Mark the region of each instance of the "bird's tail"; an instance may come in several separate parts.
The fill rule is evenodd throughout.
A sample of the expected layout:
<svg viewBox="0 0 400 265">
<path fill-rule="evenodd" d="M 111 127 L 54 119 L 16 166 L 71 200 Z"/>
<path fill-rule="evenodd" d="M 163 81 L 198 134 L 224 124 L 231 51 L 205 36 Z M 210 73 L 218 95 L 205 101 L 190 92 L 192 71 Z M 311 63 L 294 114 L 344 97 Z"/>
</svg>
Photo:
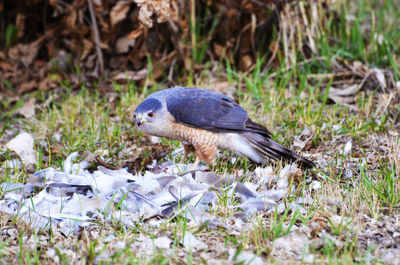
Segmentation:
<svg viewBox="0 0 400 265">
<path fill-rule="evenodd" d="M 298 163 L 302 165 L 307 168 L 312 168 L 315 164 L 311 161 L 288 149 L 282 146 L 268 138 L 260 134 L 251 132 L 246 132 L 241 134 L 249 143 L 254 149 L 258 151 L 259 155 L 263 157 L 267 157 L 276 160 L 280 160 L 284 159 L 289 161 Z"/>
</svg>

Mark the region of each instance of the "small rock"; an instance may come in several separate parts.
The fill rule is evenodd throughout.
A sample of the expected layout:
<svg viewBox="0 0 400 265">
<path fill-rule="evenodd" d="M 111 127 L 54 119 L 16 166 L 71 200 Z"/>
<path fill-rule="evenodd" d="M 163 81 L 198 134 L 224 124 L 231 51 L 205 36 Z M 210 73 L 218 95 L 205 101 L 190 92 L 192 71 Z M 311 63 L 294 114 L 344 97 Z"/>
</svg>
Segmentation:
<svg viewBox="0 0 400 265">
<path fill-rule="evenodd" d="M 155 247 L 161 249 L 169 249 L 172 242 L 168 237 L 163 236 L 163 237 L 156 238 L 154 241 Z"/>
<path fill-rule="evenodd" d="M 307 254 L 308 250 L 309 241 L 307 237 L 304 233 L 300 232 L 294 232 L 282 237 L 278 238 L 273 241 L 273 248 L 271 254 L 274 256 L 285 258 L 293 258 L 299 260 L 303 258 Z"/>
<path fill-rule="evenodd" d="M 184 237 L 182 241 L 181 242 L 184 246 L 186 251 L 189 252 L 191 251 L 196 252 L 202 250 L 207 247 L 206 246 L 205 243 L 204 243 L 196 238 L 192 233 L 188 232 L 186 232 Z"/>
</svg>

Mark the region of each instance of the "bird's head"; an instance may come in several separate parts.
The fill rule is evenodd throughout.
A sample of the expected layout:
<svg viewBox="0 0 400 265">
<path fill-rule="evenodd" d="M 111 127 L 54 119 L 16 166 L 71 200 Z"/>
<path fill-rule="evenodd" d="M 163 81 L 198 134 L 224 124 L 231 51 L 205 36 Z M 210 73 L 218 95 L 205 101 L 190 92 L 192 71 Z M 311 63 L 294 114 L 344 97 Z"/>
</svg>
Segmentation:
<svg viewBox="0 0 400 265">
<path fill-rule="evenodd" d="M 145 133 L 152 135 L 161 136 L 159 131 L 162 131 L 163 119 L 163 110 L 161 102 L 157 99 L 153 98 L 148 98 L 139 104 L 134 113 L 134 118 L 135 124 L 137 128 Z"/>
</svg>

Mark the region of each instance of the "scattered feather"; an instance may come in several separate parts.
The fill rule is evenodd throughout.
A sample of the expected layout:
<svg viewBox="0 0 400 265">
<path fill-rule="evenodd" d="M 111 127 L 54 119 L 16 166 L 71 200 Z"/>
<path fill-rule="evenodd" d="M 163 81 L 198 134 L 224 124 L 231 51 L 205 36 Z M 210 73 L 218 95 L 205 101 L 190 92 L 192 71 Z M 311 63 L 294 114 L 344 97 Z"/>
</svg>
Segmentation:
<svg viewBox="0 0 400 265">
<path fill-rule="evenodd" d="M 234 211 L 238 214 L 243 212 L 243 219 L 258 212 L 274 211 L 277 206 L 278 211 L 283 211 L 286 206 L 279 202 L 288 194 L 289 177 L 297 171 L 297 165 L 288 165 L 279 172 L 279 179 L 273 172 L 271 167 L 256 169 L 255 178 L 239 182 L 231 175 L 219 175 L 212 172 L 197 171 L 184 172 L 190 165 L 166 162 L 142 173 L 132 174 L 125 168 L 114 170 L 100 166 L 93 172 L 88 171 L 89 164 L 86 160 L 79 161 L 78 153 L 74 152 L 67 157 L 63 164 L 63 170 L 50 167 L 36 172 L 30 177 L 25 185 L 18 183 L 6 182 L 1 184 L 1 191 L 4 195 L 0 203 L 0 211 L 18 215 L 20 219 L 28 223 L 32 223 L 36 228 L 60 228 L 63 233 L 67 235 L 76 231 L 83 227 L 89 227 L 104 221 L 108 222 L 117 221 L 127 227 L 134 227 L 139 222 L 152 222 L 150 219 L 156 216 L 165 220 L 181 215 L 185 216 L 192 225 L 206 225 L 210 227 L 227 227 L 223 220 L 214 214 L 220 206 L 219 198 L 226 195 L 233 199 L 227 201 L 227 209 Z M 203 243 L 187 233 L 187 237 L 183 242 L 186 249 L 199 250 L 203 248 Z M 302 206 L 303 202 L 295 201 L 289 207 L 306 211 Z"/>
</svg>

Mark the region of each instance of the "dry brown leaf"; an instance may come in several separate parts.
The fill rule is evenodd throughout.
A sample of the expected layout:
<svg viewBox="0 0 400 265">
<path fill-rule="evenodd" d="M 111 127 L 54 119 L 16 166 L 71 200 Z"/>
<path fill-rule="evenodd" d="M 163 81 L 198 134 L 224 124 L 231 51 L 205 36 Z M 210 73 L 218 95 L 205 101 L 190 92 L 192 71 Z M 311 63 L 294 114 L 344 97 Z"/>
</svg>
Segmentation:
<svg viewBox="0 0 400 265">
<path fill-rule="evenodd" d="M 120 54 L 123 53 L 127 53 L 131 47 L 135 45 L 136 41 L 135 39 L 129 39 L 129 34 L 117 39 L 117 43 L 116 41 L 115 49 L 116 53 Z"/>
<path fill-rule="evenodd" d="M 151 17 L 155 14 L 157 19 L 157 22 L 160 23 L 167 21 L 169 19 L 176 20 L 176 15 L 170 3 L 170 0 L 155 0 L 151 1 L 141 0 L 134 0 L 140 8 L 139 15 L 139 19 L 141 23 L 148 27 L 153 27 L 153 21 Z"/>
<path fill-rule="evenodd" d="M 141 26 L 138 29 L 134 30 L 129 33 L 129 39 L 133 40 L 140 36 L 141 35 L 142 35 L 145 30 L 145 28 Z"/>
<path fill-rule="evenodd" d="M 131 2 L 127 1 L 118 1 L 114 7 L 112 9 L 110 13 L 110 18 L 111 26 L 114 27 L 114 25 L 121 21 L 125 19 L 130 8 Z"/>
<path fill-rule="evenodd" d="M 214 51 L 215 54 L 220 58 L 222 58 L 226 56 L 226 47 L 217 43 L 213 43 Z"/>
<path fill-rule="evenodd" d="M 382 89 L 384 91 L 386 91 L 387 86 L 384 73 L 381 69 L 375 68 L 371 70 Z"/>
<path fill-rule="evenodd" d="M 102 1 L 100 0 L 92 0 L 93 4 L 97 6 L 102 6 Z"/>
<path fill-rule="evenodd" d="M 7 143 L 6 147 L 13 151 L 17 153 L 25 165 L 34 164 L 36 164 L 36 153 L 34 149 L 34 141 L 32 136 L 28 133 L 25 132 L 18 135 L 10 141 Z"/>
<path fill-rule="evenodd" d="M 56 8 L 57 6 L 56 0 L 50 0 L 48 1 L 51 7 Z"/>
<path fill-rule="evenodd" d="M 8 51 L 8 55 L 11 59 L 16 61 L 20 61 L 27 65 L 30 65 L 36 57 L 37 55 L 39 46 L 37 42 L 33 42 L 35 43 L 27 44 L 19 44 L 13 47 L 11 47 Z"/>
<path fill-rule="evenodd" d="M 18 94 L 22 94 L 33 90 L 38 86 L 36 81 L 34 80 L 32 80 L 28 82 L 23 82 L 23 83 L 19 85 L 18 90 Z"/>
<path fill-rule="evenodd" d="M 299 136 L 295 136 L 293 145 L 294 147 L 298 147 L 301 150 L 309 150 L 311 146 L 314 134 L 309 127 L 306 126 L 303 130 L 301 134 Z"/>
<path fill-rule="evenodd" d="M 34 116 L 35 114 L 35 107 L 36 99 L 34 98 L 29 98 L 24 104 L 17 112 L 23 116 L 28 119 Z"/>
<path fill-rule="evenodd" d="M 353 103 L 355 99 L 356 94 L 361 88 L 362 87 L 358 84 L 354 84 L 344 88 L 338 88 L 332 87 L 330 88 L 328 97 L 333 100 L 336 104 L 343 105 L 347 105 Z"/>
<path fill-rule="evenodd" d="M 355 94 L 360 90 L 360 86 L 358 84 L 354 84 L 342 89 L 340 89 L 332 87 L 330 88 L 329 95 L 340 96 L 351 96 Z"/>
<path fill-rule="evenodd" d="M 351 71 L 352 71 L 357 74 L 361 76 L 363 76 L 368 72 L 368 68 L 362 63 L 360 61 L 356 61 L 351 65 L 350 66 Z"/>
<path fill-rule="evenodd" d="M 157 160 L 164 158 L 171 150 L 171 148 L 167 146 L 165 146 L 161 144 L 157 144 L 153 145 L 145 146 L 139 150 L 140 154 L 139 156 L 135 154 L 130 159 L 126 160 L 122 163 L 122 167 L 128 167 L 130 170 L 137 171 L 144 166 L 151 165 L 154 159 Z M 145 156 L 142 154 L 146 154 Z"/>
<path fill-rule="evenodd" d="M 15 64 L 12 64 L 6 61 L 1 61 L 0 64 L 0 69 L 4 71 L 5 72 L 9 72 L 7 71 L 11 72 L 15 71 L 17 67 Z"/>
<path fill-rule="evenodd" d="M 98 0 L 89 0 L 94 4 L 94 8 L 97 26 L 87 21 L 87 2 L 82 0 L 62 3 L 58 1 L 51 0 L 46 4 L 51 17 L 45 17 L 43 23 L 47 23 L 46 30 L 35 26 L 29 34 L 24 34 L 24 46 L 15 46 L 7 50 L 7 58 L 3 60 L 17 66 L 17 71 L 11 69 L 6 73 L 0 72 L 14 87 L 18 87 L 27 81 L 35 80 L 42 87 L 47 87 L 54 83 L 42 80 L 49 76 L 49 71 L 57 71 L 65 77 L 71 77 L 71 83 L 85 82 L 87 77 L 92 77 L 97 68 L 98 63 L 94 40 L 92 36 L 95 27 L 100 35 L 100 42 L 96 44 L 104 55 L 104 64 L 107 69 L 129 69 L 142 70 L 146 64 L 146 53 L 152 54 L 152 60 L 160 62 L 154 72 L 158 76 L 168 76 L 171 81 L 177 76 L 174 72 L 176 68 L 184 66 L 189 70 L 199 72 L 203 69 L 193 64 L 192 51 L 192 46 L 181 40 L 190 38 L 191 31 L 189 13 L 191 9 L 192 3 L 184 4 L 175 0 L 123 0 L 111 2 Z M 241 0 L 238 4 L 206 2 L 212 7 L 212 16 L 221 16 L 215 31 L 219 29 L 224 29 L 223 34 L 216 35 L 212 34 L 208 35 L 210 45 L 217 44 L 206 51 L 206 59 L 213 60 L 217 57 L 223 58 L 228 54 L 243 54 L 248 56 L 243 67 L 247 68 L 249 64 L 254 63 L 254 54 L 245 46 L 253 43 L 249 39 L 250 28 L 246 26 L 250 21 L 262 22 L 266 15 L 264 11 L 255 11 L 260 5 Z M 29 1 L 24 8 L 13 11 L 16 18 L 13 23 L 17 24 L 17 28 L 27 27 L 27 21 L 32 21 L 33 13 L 26 10 L 31 7 L 35 10 L 43 10 L 44 1 Z M 77 78 L 69 73 L 71 64 L 80 66 L 82 78 Z M 243 11 L 248 12 L 253 20 L 245 18 L 241 21 L 237 21 L 237 16 Z M 201 19 L 204 6 L 196 5 L 196 15 Z M 168 21 L 170 23 L 148 29 L 147 26 Z M 21 92 L 37 88 L 29 88 L 24 84 Z M 232 64 L 238 65 L 234 58 L 229 58 Z M 127 40 L 127 34 L 130 40 L 136 40 L 136 42 Z M 53 21 L 58 21 L 61 23 L 49 23 Z M 131 52 L 128 56 L 124 56 L 127 52 Z M 128 22 L 118 27 L 124 21 Z M 254 22 L 251 28 L 254 32 Z M 40 36 L 36 41 L 34 36 Z M 53 63 L 48 64 L 49 58 Z M 203 23 L 198 19 L 196 23 Z M 28 71 L 26 66 L 30 67 Z"/>
<path fill-rule="evenodd" d="M 77 14 L 76 10 L 70 10 L 70 12 L 66 18 L 66 27 L 69 29 L 75 29 L 77 22 L 76 24 L 77 20 Z"/>
<path fill-rule="evenodd" d="M 246 55 L 240 58 L 240 69 L 244 71 L 249 69 L 253 64 L 253 60 L 251 56 L 250 55 Z"/>
<path fill-rule="evenodd" d="M 57 82 L 51 78 L 47 77 L 46 78 L 42 80 L 39 84 L 39 89 L 41 89 L 47 91 L 54 87 L 55 87 L 55 86 Z"/>
<path fill-rule="evenodd" d="M 142 24 L 148 27 L 152 27 L 153 26 L 153 22 L 151 18 L 151 17 L 153 14 L 153 10 L 151 6 L 146 4 L 142 6 L 141 6 L 139 14 L 139 19 Z"/>
<path fill-rule="evenodd" d="M 85 59 L 90 53 L 93 47 L 93 42 L 87 39 L 83 39 L 83 50 L 81 55 L 81 59 Z"/>
<path fill-rule="evenodd" d="M 378 96 L 378 105 L 375 112 L 375 115 L 378 116 L 384 115 L 387 111 L 389 106 L 391 105 L 393 99 L 395 98 L 394 93 L 380 93 Z"/>
<path fill-rule="evenodd" d="M 136 72 L 134 71 L 128 71 L 122 72 L 118 74 L 113 79 L 119 83 L 123 83 L 126 82 L 130 80 L 141 80 L 147 77 L 148 71 L 147 69 L 143 69 L 141 70 Z"/>
<path fill-rule="evenodd" d="M 308 221 L 308 227 L 310 230 L 310 235 L 313 237 L 317 237 L 320 232 L 324 230 L 327 230 L 329 223 L 328 224 L 328 219 L 330 216 L 330 214 L 320 211 L 316 211 L 313 217 L 313 218 Z"/>
</svg>

